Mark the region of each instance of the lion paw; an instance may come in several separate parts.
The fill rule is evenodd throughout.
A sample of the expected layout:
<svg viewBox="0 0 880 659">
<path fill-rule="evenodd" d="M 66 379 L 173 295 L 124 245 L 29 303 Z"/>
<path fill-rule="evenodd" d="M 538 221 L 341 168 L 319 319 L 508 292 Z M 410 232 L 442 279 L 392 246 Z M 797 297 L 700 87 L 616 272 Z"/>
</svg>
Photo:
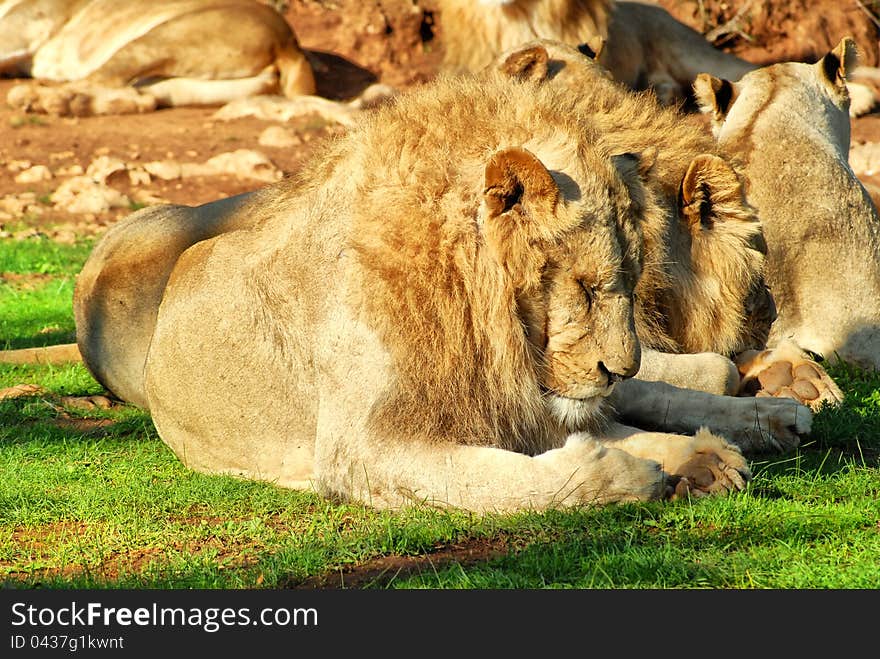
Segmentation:
<svg viewBox="0 0 880 659">
<path fill-rule="evenodd" d="M 826 404 L 837 406 L 843 401 L 843 394 L 837 385 L 820 365 L 811 359 L 791 341 L 780 344 L 777 348 L 760 351 L 747 351 L 737 356 L 736 363 L 741 376 L 741 381 L 738 395 L 744 396 L 790 398 L 810 407 L 814 411 Z"/>
<path fill-rule="evenodd" d="M 748 452 L 762 453 L 770 451 L 775 452 L 784 452 L 799 446 L 802 436 L 810 434 L 812 426 L 812 412 L 810 408 L 790 398 L 759 397 L 750 399 L 743 398 L 735 399 L 744 402 L 743 407 L 735 412 L 735 418 L 730 419 L 734 428 L 730 431 L 726 430 L 722 433 L 742 450 Z M 712 428 L 717 432 L 722 432 L 722 428 Z"/>
<path fill-rule="evenodd" d="M 715 494 L 723 494 L 743 490 L 752 477 L 748 464 L 741 452 L 737 447 L 712 434 L 703 427 L 694 438 L 694 451 L 684 462 L 672 468 L 672 472 L 667 480 L 667 496 L 672 500 L 688 497 L 700 497 Z"/>
<path fill-rule="evenodd" d="M 93 85 L 80 81 L 57 84 L 46 84 L 39 82 L 30 81 L 12 87 L 8 92 L 6 101 L 8 105 L 26 112 L 62 116 L 88 116 L 112 114 L 127 114 L 149 112 L 156 109 L 157 101 L 151 94 L 144 93 L 133 87 L 112 88 Z"/>
</svg>

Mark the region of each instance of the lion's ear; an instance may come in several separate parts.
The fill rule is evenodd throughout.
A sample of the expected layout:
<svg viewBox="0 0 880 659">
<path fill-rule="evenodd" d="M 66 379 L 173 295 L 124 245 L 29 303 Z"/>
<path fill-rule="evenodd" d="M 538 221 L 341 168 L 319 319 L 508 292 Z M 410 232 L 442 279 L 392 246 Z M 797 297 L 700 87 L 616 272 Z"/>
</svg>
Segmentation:
<svg viewBox="0 0 880 659">
<path fill-rule="evenodd" d="M 598 35 L 594 35 L 584 42 L 577 46 L 579 52 L 595 62 L 598 62 L 605 45 L 605 39 Z"/>
<path fill-rule="evenodd" d="M 544 46 L 536 45 L 517 50 L 506 57 L 499 66 L 499 70 L 505 75 L 523 81 L 531 80 L 540 81 L 548 79 L 548 72 L 549 54 Z"/>
<path fill-rule="evenodd" d="M 491 157 L 485 168 L 484 200 L 489 213 L 489 219 L 508 215 L 519 217 L 518 223 L 525 221 L 553 215 L 560 196 L 559 188 L 547 169 L 535 155 L 523 148 L 516 147 L 498 151 Z"/>
<path fill-rule="evenodd" d="M 834 86 L 839 87 L 845 86 L 846 82 L 856 67 L 859 59 L 858 48 L 854 40 L 850 37 L 844 37 L 835 48 L 823 57 L 816 65 L 821 77 Z"/>
<path fill-rule="evenodd" d="M 693 84 L 695 98 L 702 112 L 711 115 L 714 122 L 719 125 L 727 115 L 737 96 L 738 92 L 737 86 L 728 80 L 717 78 L 706 73 L 700 73 L 696 78 Z"/>
<path fill-rule="evenodd" d="M 528 264 L 536 252 L 531 246 L 542 240 L 552 240 L 563 228 L 556 213 L 561 196 L 559 188 L 547 169 L 535 155 L 523 148 L 510 148 L 496 152 L 490 159 L 485 168 L 485 182 L 483 196 L 486 213 L 482 228 L 486 241 L 499 263 L 503 264 L 517 278 L 530 278 L 532 269 Z"/>
<path fill-rule="evenodd" d="M 702 154 L 693 159 L 681 183 L 679 195 L 679 200 L 682 217 L 692 234 L 696 236 L 715 227 L 716 223 L 737 220 L 745 221 L 751 224 L 756 224 L 754 214 L 745 201 L 739 177 L 729 164 L 720 157 L 709 154 Z"/>
</svg>

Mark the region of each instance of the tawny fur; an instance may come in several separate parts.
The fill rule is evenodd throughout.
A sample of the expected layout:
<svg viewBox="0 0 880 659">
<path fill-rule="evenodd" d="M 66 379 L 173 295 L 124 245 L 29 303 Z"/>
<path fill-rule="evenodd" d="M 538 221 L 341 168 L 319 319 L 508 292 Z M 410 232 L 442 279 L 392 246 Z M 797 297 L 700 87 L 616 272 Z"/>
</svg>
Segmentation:
<svg viewBox="0 0 880 659">
<path fill-rule="evenodd" d="M 697 79 L 696 90 L 704 110 L 712 115 L 720 148 L 729 154 L 746 181 L 747 198 L 760 212 L 768 248 L 766 277 L 777 303 L 779 316 L 773 325 L 771 337 L 773 344 L 790 338 L 800 347 L 829 359 L 840 358 L 868 368 L 880 368 L 880 220 L 872 200 L 848 164 L 850 137 L 848 75 L 856 65 L 857 55 L 854 41 L 845 39 L 817 64 L 781 63 L 758 69 L 735 84 L 705 75 Z"/>
<path fill-rule="evenodd" d="M 537 87 L 550 86 L 567 90 L 613 150 L 645 154 L 646 182 L 652 192 L 645 215 L 645 268 L 636 292 L 640 338 L 646 346 L 672 352 L 714 352 L 729 355 L 748 349 L 764 347 L 769 329 L 769 321 L 771 301 L 763 282 L 764 245 L 756 212 L 745 201 L 739 177 L 723 158 L 712 137 L 700 127 L 698 120 L 661 105 L 650 93 L 634 93 L 609 78 L 604 69 L 570 46 L 549 40 L 539 40 L 516 47 L 498 58 L 492 70 Z"/>
<path fill-rule="evenodd" d="M 493 61 L 498 54 L 538 38 L 550 38 L 572 44 L 579 44 L 593 37 L 607 38 L 613 0 L 515 0 L 511 2 L 481 2 L 474 0 L 439 0 L 445 67 L 450 72 L 477 72 Z"/>
<path fill-rule="evenodd" d="M 596 123 L 615 150 L 631 150 L 649 154 L 649 164 L 642 164 L 650 194 L 644 222 L 645 258 L 642 277 L 636 289 L 636 314 L 639 337 L 650 350 L 644 354 L 638 380 L 662 381 L 700 392 L 735 395 L 741 388 L 737 367 L 726 356 L 766 344 L 776 308 L 763 279 L 765 245 L 754 209 L 746 203 L 739 177 L 720 155 L 714 141 L 688 117 L 661 106 L 652 95 L 633 93 L 612 80 L 604 68 L 569 45 L 539 39 L 501 55 L 487 75 L 500 74 L 534 87 L 551 86 L 570 90 L 580 109 Z M 703 410 L 716 429 L 741 446 L 753 450 L 794 446 L 810 424 L 810 413 L 804 406 L 791 404 L 785 410 L 764 408 L 764 403 L 662 387 L 648 390 L 634 380 L 627 380 L 616 389 L 613 402 L 628 421 L 678 431 L 699 427 L 692 409 Z"/>
</svg>

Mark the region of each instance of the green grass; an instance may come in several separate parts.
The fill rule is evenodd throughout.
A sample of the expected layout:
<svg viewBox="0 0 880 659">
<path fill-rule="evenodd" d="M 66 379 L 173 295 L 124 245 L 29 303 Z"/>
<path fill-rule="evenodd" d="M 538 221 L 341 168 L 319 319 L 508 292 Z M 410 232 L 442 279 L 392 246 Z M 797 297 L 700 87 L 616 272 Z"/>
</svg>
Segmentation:
<svg viewBox="0 0 880 659">
<path fill-rule="evenodd" d="M 75 327 L 71 310 L 75 278 L 91 248 L 91 241 L 84 241 L 76 245 L 61 245 L 44 239 L 5 242 L 0 249 L 0 332 L 0 349 L 11 349 L 71 342 L 75 339 Z"/>
<path fill-rule="evenodd" d="M 83 240 L 74 245 L 66 245 L 52 242 L 46 239 L 29 239 L 18 241 L 4 241 L 0 246 L 0 273 L 69 275 L 73 276 L 78 273 L 91 250 L 92 240 Z"/>
<path fill-rule="evenodd" d="M 317 495 L 280 489 L 270 484 L 195 473 L 185 468 L 159 439 L 148 414 L 129 406 L 87 412 L 64 404 L 61 396 L 100 394 L 102 389 L 82 366 L 0 366 L 0 389 L 27 382 L 42 385 L 43 394 L 0 401 L 0 585 L 28 588 L 269 588 L 310 585 L 348 585 L 364 588 L 672 588 L 819 589 L 880 588 L 880 376 L 842 365 L 828 368 L 847 394 L 843 407 L 817 413 L 811 436 L 796 452 L 753 460 L 754 479 L 744 492 L 728 497 L 501 516 L 418 508 L 396 513 L 325 500 Z M 12 347 L 47 343 L 74 330 L 70 306 L 73 279 L 88 251 L 88 246 L 62 247 L 38 241 L 0 244 L 0 271 L 26 275 L 0 285 L 0 344 Z"/>
<path fill-rule="evenodd" d="M 75 338 L 75 326 L 71 310 L 73 296 L 74 280 L 70 275 L 35 285 L 31 290 L 24 290 L 14 285 L 0 283 L 0 349 L 14 349 L 74 342 Z"/>
</svg>

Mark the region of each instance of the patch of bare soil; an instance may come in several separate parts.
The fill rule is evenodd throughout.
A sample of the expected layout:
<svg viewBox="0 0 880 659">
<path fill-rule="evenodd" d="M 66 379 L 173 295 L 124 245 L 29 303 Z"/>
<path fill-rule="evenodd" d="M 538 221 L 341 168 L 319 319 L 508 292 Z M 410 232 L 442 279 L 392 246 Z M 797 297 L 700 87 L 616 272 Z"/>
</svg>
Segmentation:
<svg viewBox="0 0 880 659">
<path fill-rule="evenodd" d="M 256 189 L 267 183 L 266 170 L 278 177 L 297 170 L 319 141 L 343 129 L 338 126 L 305 116 L 279 127 L 277 123 L 248 118 L 222 121 L 211 118 L 217 108 L 173 108 L 147 114 L 106 117 L 65 118 L 18 113 L 5 105 L 0 106 L 0 130 L 6 139 L 0 140 L 0 223 L 7 229 L 8 239 L 28 239 L 36 229 L 64 242 L 72 242 L 78 236 L 96 235 L 134 209 L 160 201 L 194 205 Z M 271 163 L 262 170 L 252 171 L 230 167 L 213 174 L 207 165 L 212 159 L 239 152 L 257 152 Z M 126 169 L 105 182 L 91 175 L 98 161 L 122 163 Z M 0 80 L 0 99 L 16 81 Z M 173 170 L 174 165 L 190 165 L 193 175 Z M 260 139 L 268 127 L 274 129 L 274 139 Z M 71 187 L 85 177 L 95 184 Z M 278 129 L 288 139 L 279 139 Z"/>
<path fill-rule="evenodd" d="M 880 64 L 880 52 L 875 2 L 860 0 L 659 0 L 658 3 L 680 21 L 707 35 L 715 45 L 754 63 L 763 64 L 791 60 L 814 62 L 834 47 L 845 36 L 853 36 L 863 54 L 862 64 L 873 66 Z"/>
<path fill-rule="evenodd" d="M 363 73 L 358 74 L 349 67 L 359 68 L 375 81 L 403 88 L 427 81 L 435 76 L 442 52 L 442 45 L 437 33 L 438 25 L 436 5 L 428 0 L 376 0 L 364 2 L 357 0 L 291 0 L 285 15 L 316 70 L 318 93 L 333 98 L 350 98 L 358 93 L 365 80 Z M 348 66 L 340 66 L 339 58 L 346 62 Z"/>
<path fill-rule="evenodd" d="M 451 564 L 470 565 L 506 555 L 509 551 L 509 541 L 503 537 L 471 539 L 465 542 L 446 545 L 424 554 L 413 556 L 394 555 L 378 557 L 336 572 L 312 577 L 299 582 L 280 584 L 280 588 L 311 589 L 320 588 L 329 589 L 358 588 L 386 586 L 396 579 L 403 578 L 428 572 L 432 573 Z"/>
</svg>

